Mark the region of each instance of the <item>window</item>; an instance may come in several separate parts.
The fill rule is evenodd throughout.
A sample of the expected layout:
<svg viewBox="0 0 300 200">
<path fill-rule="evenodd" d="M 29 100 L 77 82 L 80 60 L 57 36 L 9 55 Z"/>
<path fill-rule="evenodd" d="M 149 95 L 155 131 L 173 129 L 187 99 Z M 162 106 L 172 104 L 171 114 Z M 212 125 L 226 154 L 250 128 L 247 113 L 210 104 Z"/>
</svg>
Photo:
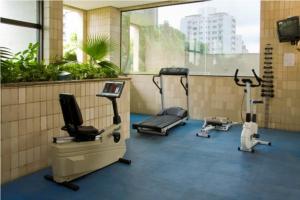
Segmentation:
<svg viewBox="0 0 300 200">
<path fill-rule="evenodd" d="M 1 36 L 1 42 L 0 46 L 3 46 L 11 49 L 13 53 L 16 53 L 24 50 L 27 49 L 29 43 L 36 43 L 38 40 L 37 30 L 35 29 L 24 27 L 7 24 L 2 23 L 0 24 Z"/>
<path fill-rule="evenodd" d="M 79 62 L 83 62 L 83 54 L 79 47 L 81 46 L 83 39 L 83 15 L 82 11 L 75 9 L 67 7 L 64 7 L 63 12 L 63 48 L 64 58 L 70 60 L 76 60 Z"/>
<path fill-rule="evenodd" d="M 42 59 L 42 50 L 43 46 L 42 35 L 42 23 L 43 19 L 42 15 L 43 11 L 43 3 L 40 1 L 0 1 L 0 5 L 1 21 L 0 25 L 1 35 L 0 46 L 9 48 L 14 53 L 16 53 L 24 50 L 28 48 L 29 43 L 35 43 L 39 42 L 40 46 L 39 58 Z"/>
<path fill-rule="evenodd" d="M 184 66 L 190 69 L 191 74 L 200 75 L 211 75 L 230 76 L 234 75 L 235 69 L 238 67 L 242 75 L 248 76 L 252 75 L 251 69 L 254 68 L 258 72 L 259 68 L 260 10 L 260 0 L 245 1 L 235 0 L 211 0 L 211 1 L 191 3 L 139 10 L 122 12 L 122 28 L 121 65 L 125 73 L 143 73 L 147 74 L 158 73 L 161 67 Z M 194 30 L 202 28 L 203 37 L 193 37 L 194 33 L 188 31 L 190 26 Z M 223 23 L 216 27 L 217 19 Z M 194 25 L 193 21 L 201 22 Z"/>
</svg>

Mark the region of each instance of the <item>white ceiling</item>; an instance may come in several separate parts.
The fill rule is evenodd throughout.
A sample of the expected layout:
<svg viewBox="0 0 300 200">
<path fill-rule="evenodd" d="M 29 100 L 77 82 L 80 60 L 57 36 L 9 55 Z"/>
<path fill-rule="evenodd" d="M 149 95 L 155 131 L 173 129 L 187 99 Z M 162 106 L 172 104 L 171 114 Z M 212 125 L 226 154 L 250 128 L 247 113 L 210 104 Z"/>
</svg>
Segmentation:
<svg viewBox="0 0 300 200">
<path fill-rule="evenodd" d="M 86 10 L 88 10 L 103 7 L 112 6 L 117 8 L 121 8 L 133 6 L 142 5 L 151 3 L 167 1 L 165 0 L 137 0 L 133 1 L 123 0 L 82 0 L 64 0 L 64 4 L 67 5 L 78 8 Z"/>
</svg>

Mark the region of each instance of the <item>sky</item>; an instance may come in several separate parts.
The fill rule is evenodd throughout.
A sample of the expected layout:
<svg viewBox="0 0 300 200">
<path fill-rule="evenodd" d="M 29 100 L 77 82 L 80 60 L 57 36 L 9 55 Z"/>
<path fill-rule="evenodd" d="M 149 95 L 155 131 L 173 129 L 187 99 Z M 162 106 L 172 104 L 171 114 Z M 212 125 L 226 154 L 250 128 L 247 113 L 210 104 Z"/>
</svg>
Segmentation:
<svg viewBox="0 0 300 200">
<path fill-rule="evenodd" d="M 217 12 L 225 12 L 233 16 L 236 20 L 236 28 L 237 34 L 242 35 L 242 38 L 246 46 L 250 53 L 258 53 L 259 51 L 260 20 L 260 0 L 213 0 L 211 1 L 194 3 L 171 6 L 167 6 L 158 8 L 158 18 L 159 24 L 163 24 L 166 20 L 173 27 L 180 30 L 180 22 L 182 18 L 189 15 L 200 14 L 201 9 L 206 8 L 216 8 Z"/>
</svg>

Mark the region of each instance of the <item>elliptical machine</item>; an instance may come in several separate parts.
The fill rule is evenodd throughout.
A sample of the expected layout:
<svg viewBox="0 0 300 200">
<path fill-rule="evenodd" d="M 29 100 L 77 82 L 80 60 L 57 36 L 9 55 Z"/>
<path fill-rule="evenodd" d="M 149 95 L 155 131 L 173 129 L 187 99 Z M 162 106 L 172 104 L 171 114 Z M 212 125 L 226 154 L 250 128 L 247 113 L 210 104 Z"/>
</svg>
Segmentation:
<svg viewBox="0 0 300 200">
<path fill-rule="evenodd" d="M 246 121 L 244 122 L 243 129 L 241 135 L 241 146 L 237 148 L 239 149 L 237 150 L 242 151 L 250 152 L 254 153 L 254 147 L 258 144 L 267 145 L 271 146 L 271 142 L 267 141 L 260 140 L 256 139 L 259 138 L 257 121 L 256 112 L 256 104 L 261 104 L 264 102 L 261 100 L 257 100 L 251 99 L 251 88 L 254 87 L 259 87 L 263 81 L 260 77 L 258 77 L 253 68 L 252 71 L 257 82 L 255 85 L 251 79 L 241 79 L 242 84 L 241 82 L 240 84 L 240 79 L 238 77 L 238 69 L 236 69 L 234 80 L 237 85 L 240 86 L 245 87 L 244 92 L 246 96 Z"/>
</svg>

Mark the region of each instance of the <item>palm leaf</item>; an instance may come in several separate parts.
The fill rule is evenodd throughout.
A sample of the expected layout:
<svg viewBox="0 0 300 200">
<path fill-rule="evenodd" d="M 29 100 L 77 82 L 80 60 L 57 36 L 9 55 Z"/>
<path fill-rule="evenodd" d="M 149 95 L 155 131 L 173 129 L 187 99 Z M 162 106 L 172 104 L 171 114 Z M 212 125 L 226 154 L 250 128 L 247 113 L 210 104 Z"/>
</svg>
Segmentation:
<svg viewBox="0 0 300 200">
<path fill-rule="evenodd" d="M 0 47 L 0 65 L 3 67 L 8 67 L 9 63 L 10 62 L 6 61 L 12 57 L 12 54 L 9 48 L 4 47 Z"/>
<path fill-rule="evenodd" d="M 83 52 L 90 56 L 91 59 L 95 61 L 100 61 L 104 59 L 113 49 L 114 46 L 109 37 L 107 36 L 96 35 L 96 36 L 89 37 L 86 42 L 83 43 L 82 48 Z"/>
<path fill-rule="evenodd" d="M 4 47 L 0 47 L 0 57 L 2 61 L 3 57 L 5 59 L 11 58 L 12 54 L 9 48 Z"/>
<path fill-rule="evenodd" d="M 97 64 L 104 68 L 107 68 L 117 73 L 121 72 L 120 71 L 120 68 L 116 65 L 113 63 L 109 61 L 102 61 Z"/>
</svg>

